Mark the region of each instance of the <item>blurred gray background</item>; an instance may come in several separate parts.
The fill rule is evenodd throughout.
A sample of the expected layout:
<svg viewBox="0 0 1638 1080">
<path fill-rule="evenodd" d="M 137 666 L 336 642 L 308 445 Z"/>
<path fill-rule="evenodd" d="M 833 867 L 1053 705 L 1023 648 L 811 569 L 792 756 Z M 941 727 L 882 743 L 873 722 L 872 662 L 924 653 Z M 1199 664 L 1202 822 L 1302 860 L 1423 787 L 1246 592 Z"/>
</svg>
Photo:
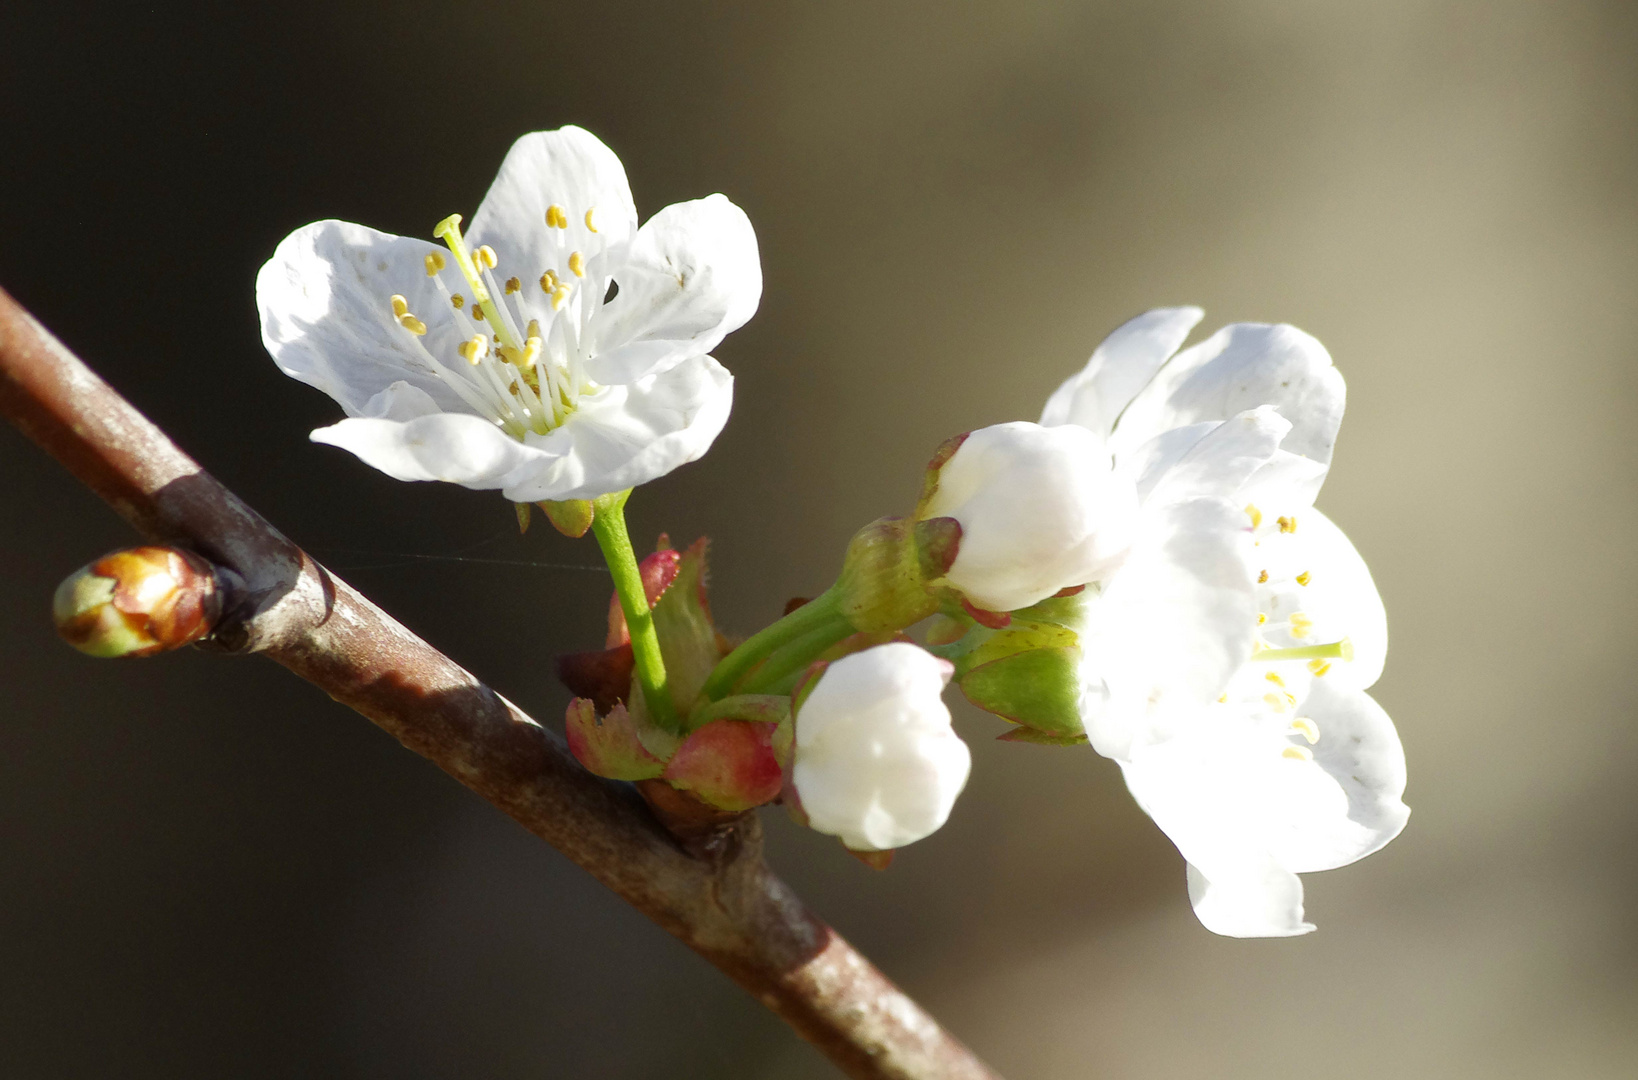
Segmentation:
<svg viewBox="0 0 1638 1080">
<path fill-rule="evenodd" d="M 1092 753 L 993 743 L 1000 723 L 959 706 L 977 769 L 949 827 L 878 875 L 769 812 L 773 861 L 827 917 L 1010 1077 L 1628 1077 L 1638 1074 L 1638 738 L 1634 725 L 1634 339 L 1638 318 L 1638 8 L 1628 2 L 788 3 L 118 5 L 16 0 L 0 9 L 0 282 L 249 502 L 421 633 L 551 723 L 568 699 L 549 674 L 553 653 L 596 645 L 609 582 L 596 570 L 418 559 L 423 554 L 595 567 L 595 550 L 538 528 L 522 539 L 498 496 L 391 481 L 305 435 L 339 414 L 324 397 L 279 375 L 258 344 L 252 276 L 285 232 L 330 215 L 420 236 L 449 211 L 472 212 L 515 135 L 572 121 L 593 129 L 623 156 L 642 212 L 720 189 L 747 209 L 759 232 L 767 284 L 760 314 L 717 354 L 738 375 L 736 414 L 711 455 L 634 497 L 633 532 L 714 537 L 716 610 L 727 627 L 748 632 L 829 582 L 845 539 L 864 521 L 909 507 L 925 457 L 949 433 L 1036 413 L 1111 327 L 1151 305 L 1202 303 L 1209 321 L 1288 320 L 1319 336 L 1350 381 L 1349 418 L 1322 503 L 1369 559 L 1389 608 L 1394 644 L 1377 695 L 1397 721 L 1410 759 L 1410 828 L 1381 855 L 1307 881 L 1314 936 L 1270 943 L 1214 939 L 1188 912 L 1180 858 Z M 9 427 L 0 456 L 0 1043 L 8 1077 L 832 1077 L 832 1071 L 759 1006 L 552 851 L 362 720 L 269 663 L 192 653 L 121 664 L 83 659 L 55 641 L 46 615 L 55 581 L 132 534 Z"/>
</svg>

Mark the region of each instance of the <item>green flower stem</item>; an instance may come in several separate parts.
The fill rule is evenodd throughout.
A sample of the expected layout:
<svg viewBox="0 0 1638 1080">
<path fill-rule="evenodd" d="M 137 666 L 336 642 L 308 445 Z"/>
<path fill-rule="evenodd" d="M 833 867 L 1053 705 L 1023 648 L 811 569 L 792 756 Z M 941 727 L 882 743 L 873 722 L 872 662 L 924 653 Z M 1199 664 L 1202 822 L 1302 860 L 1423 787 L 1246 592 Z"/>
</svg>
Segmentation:
<svg viewBox="0 0 1638 1080">
<path fill-rule="evenodd" d="M 679 731 L 680 723 L 668 690 L 665 666 L 638 564 L 623 517 L 623 510 L 630 489 L 595 499 L 592 528 L 611 573 L 616 591 L 629 631 L 637 676 L 649 714 L 659 726 L 670 731 Z"/>
<path fill-rule="evenodd" d="M 838 595 L 834 587 L 752 636 L 720 661 L 705 683 L 703 691 L 710 700 L 720 699 L 732 691 L 736 683 L 756 665 L 780 648 L 817 629 L 828 626 L 840 619 Z"/>
<path fill-rule="evenodd" d="M 769 694 L 788 693 L 794 686 L 797 678 L 822 652 L 857 632 L 848 622 L 838 615 L 830 622 L 817 627 L 771 654 L 763 665 L 746 679 L 743 693 L 750 694 Z"/>
</svg>

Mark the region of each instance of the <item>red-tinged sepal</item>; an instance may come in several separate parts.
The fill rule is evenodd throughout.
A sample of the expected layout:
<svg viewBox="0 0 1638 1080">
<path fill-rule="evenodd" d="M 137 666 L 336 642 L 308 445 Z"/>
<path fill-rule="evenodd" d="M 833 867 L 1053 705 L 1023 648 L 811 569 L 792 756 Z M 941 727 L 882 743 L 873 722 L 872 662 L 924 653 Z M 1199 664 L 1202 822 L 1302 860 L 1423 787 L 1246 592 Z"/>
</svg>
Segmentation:
<svg viewBox="0 0 1638 1080">
<path fill-rule="evenodd" d="M 772 740 L 776 725 L 756 721 L 718 720 L 704 726 L 686 738 L 664 769 L 663 779 L 674 787 L 689 792 L 711 806 L 724 811 L 742 812 L 773 801 L 779 796 L 782 784 L 782 773 Z"/>
<path fill-rule="evenodd" d="M 665 665 L 669 690 L 678 715 L 686 716 L 693 712 L 707 678 L 728 650 L 728 644 L 715 627 L 707 596 L 708 580 L 707 539 L 701 538 L 679 555 L 668 585 L 653 607 L 653 622 Z"/>
<path fill-rule="evenodd" d="M 860 862 L 874 870 L 881 871 L 888 869 L 896 853 L 896 849 L 884 850 L 859 850 L 843 847 L 847 852 Z"/>
<path fill-rule="evenodd" d="M 1075 735 L 1044 731 L 1034 728 L 1021 726 L 1012 729 L 998 736 L 996 740 L 1001 741 L 1057 746 L 1066 746 L 1087 745 L 1088 737 L 1083 733 Z"/>
<path fill-rule="evenodd" d="M 585 698 L 578 698 L 570 703 L 566 715 L 566 736 L 571 752 L 588 771 L 608 779 L 631 781 L 656 778 L 663 774 L 666 764 L 643 746 L 631 717 L 623 705 L 617 704 L 605 715 L 600 717 L 592 701 Z"/>
</svg>

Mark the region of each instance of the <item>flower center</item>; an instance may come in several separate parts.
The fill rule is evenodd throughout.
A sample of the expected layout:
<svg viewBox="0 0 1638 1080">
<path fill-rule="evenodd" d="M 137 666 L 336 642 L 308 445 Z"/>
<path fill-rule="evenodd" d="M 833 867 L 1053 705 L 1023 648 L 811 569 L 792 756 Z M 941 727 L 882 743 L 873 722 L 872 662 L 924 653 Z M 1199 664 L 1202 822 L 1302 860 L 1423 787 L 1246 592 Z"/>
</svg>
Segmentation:
<svg viewBox="0 0 1638 1080">
<path fill-rule="evenodd" d="M 548 268 L 539 279 L 550 310 L 538 309 L 548 325 L 544 332 L 539 318 L 530 318 L 520 278 L 513 276 L 497 286 L 498 256 L 488 244 L 472 249 L 460 232 L 461 215 L 455 213 L 437 224 L 432 233 L 444 242 L 465 283 L 464 293 L 451 291 L 442 274 L 449 262 L 440 251 L 425 256 L 425 271 L 449 304 L 448 313 L 460 338 L 451 357 L 437 357 L 419 340 L 428 334 L 427 323 L 410 310 L 405 296 L 390 297 L 394 320 L 412 336 L 426 368 L 472 408 L 521 441 L 529 433 L 544 435 L 565 423 L 583 398 L 600 388 L 584 374 L 589 344 L 586 324 L 602 299 L 589 279 L 586 258 L 579 250 L 567 254 L 564 276 Z M 554 204 L 546 213 L 546 226 L 561 250 L 568 221 L 567 210 Z M 587 230 L 595 233 L 594 208 L 585 212 Z"/>
</svg>

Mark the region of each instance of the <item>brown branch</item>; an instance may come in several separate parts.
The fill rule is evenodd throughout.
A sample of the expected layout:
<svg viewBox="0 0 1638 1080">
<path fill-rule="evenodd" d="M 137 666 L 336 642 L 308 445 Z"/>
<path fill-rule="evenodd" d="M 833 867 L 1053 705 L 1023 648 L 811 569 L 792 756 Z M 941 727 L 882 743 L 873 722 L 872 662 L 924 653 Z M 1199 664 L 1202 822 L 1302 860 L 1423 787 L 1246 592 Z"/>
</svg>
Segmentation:
<svg viewBox="0 0 1638 1080">
<path fill-rule="evenodd" d="M 629 788 L 599 780 L 582 770 L 556 737 L 310 558 L 202 469 L 0 290 L 0 411 L 150 540 L 188 547 L 237 573 L 244 583 L 215 640 L 223 648 L 263 653 L 359 712 L 541 837 L 740 984 L 853 1077 L 904 1080 L 995 1080 L 990 1070 L 806 907 L 764 864 L 756 816 L 745 817 L 727 847 L 707 862 L 682 851 Z"/>
</svg>

